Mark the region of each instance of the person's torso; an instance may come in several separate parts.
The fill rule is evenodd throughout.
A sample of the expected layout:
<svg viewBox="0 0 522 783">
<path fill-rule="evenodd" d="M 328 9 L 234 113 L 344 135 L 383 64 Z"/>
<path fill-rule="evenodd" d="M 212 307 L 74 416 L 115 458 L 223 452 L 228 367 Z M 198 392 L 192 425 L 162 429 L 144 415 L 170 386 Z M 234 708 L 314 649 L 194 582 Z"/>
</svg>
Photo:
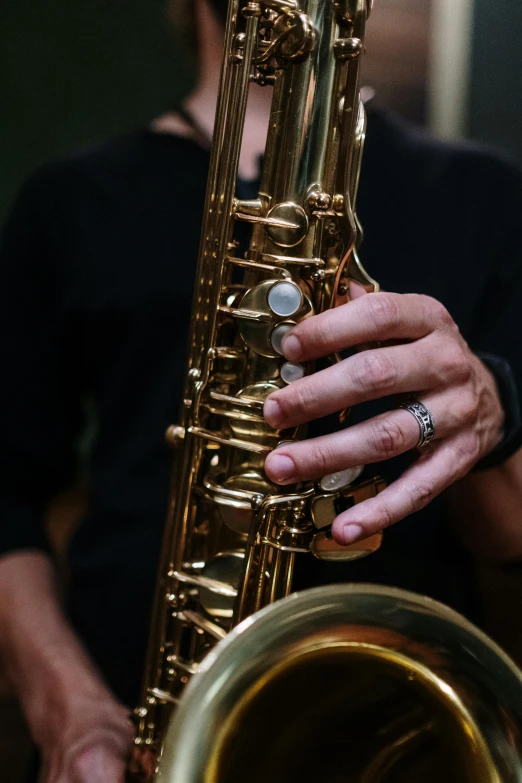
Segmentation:
<svg viewBox="0 0 522 783">
<path fill-rule="evenodd" d="M 124 699 L 134 691 L 141 662 L 162 526 L 167 504 L 170 463 L 163 432 L 175 421 L 181 393 L 209 153 L 187 140 L 142 131 L 71 160 L 67 176 L 70 182 L 65 220 L 58 221 L 56 269 L 62 324 L 78 389 L 91 401 L 96 419 L 96 433 L 89 466 L 91 504 L 71 543 L 71 609 L 75 622 L 107 675 Z M 487 280 L 487 270 L 477 267 L 477 254 L 487 252 L 486 205 L 470 195 L 475 184 L 467 179 L 467 153 L 455 156 L 402 128 L 380 112 L 371 118 L 361 180 L 358 212 L 366 234 L 360 253 L 364 264 L 385 290 L 430 294 L 445 303 L 466 337 L 473 332 Z M 311 560 L 298 566 L 297 586 L 328 581 L 370 581 L 392 584 L 427 593 L 471 614 L 473 599 L 466 559 L 447 531 L 440 501 L 387 531 L 381 551 L 366 561 L 333 568 Z M 377 468 L 391 481 L 406 463 L 400 460 Z"/>
</svg>

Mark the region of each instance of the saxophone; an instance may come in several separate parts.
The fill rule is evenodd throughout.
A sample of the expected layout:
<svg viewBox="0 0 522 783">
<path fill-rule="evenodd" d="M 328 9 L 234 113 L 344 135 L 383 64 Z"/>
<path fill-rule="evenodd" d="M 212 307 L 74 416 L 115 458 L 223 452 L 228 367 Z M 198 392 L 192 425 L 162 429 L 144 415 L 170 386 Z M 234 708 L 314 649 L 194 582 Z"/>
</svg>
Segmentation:
<svg viewBox="0 0 522 783">
<path fill-rule="evenodd" d="M 192 319 L 187 372 L 179 424 L 167 431 L 175 453 L 172 498 L 163 547 L 141 706 L 136 711 L 135 756 L 143 778 L 164 783 L 240 783 L 313 780 L 373 783 L 446 780 L 473 783 L 522 781 L 522 678 L 514 666 L 494 644 L 458 615 L 433 601 L 396 590 L 362 585 L 330 586 L 291 595 L 295 557 L 306 554 L 332 561 L 347 561 L 373 553 L 380 546 L 380 534 L 345 548 L 334 543 L 329 529 L 339 511 L 377 494 L 384 485 L 379 478 L 360 480 L 360 470 L 344 471 L 282 490 L 269 482 L 263 470 L 265 456 L 282 442 L 305 437 L 304 429 L 276 432 L 262 419 L 263 402 L 272 391 L 314 371 L 313 365 L 288 362 L 281 355 L 282 336 L 301 319 L 347 301 L 352 280 L 373 293 L 379 287 L 362 268 L 356 251 L 361 237 L 355 206 L 365 128 L 365 115 L 359 92 L 359 70 L 371 0 L 230 0 Z M 259 197 L 251 201 L 237 199 L 235 191 L 249 84 L 254 82 L 274 89 Z M 238 239 L 238 225 L 248 226 L 250 237 L 246 253 Z"/>
</svg>

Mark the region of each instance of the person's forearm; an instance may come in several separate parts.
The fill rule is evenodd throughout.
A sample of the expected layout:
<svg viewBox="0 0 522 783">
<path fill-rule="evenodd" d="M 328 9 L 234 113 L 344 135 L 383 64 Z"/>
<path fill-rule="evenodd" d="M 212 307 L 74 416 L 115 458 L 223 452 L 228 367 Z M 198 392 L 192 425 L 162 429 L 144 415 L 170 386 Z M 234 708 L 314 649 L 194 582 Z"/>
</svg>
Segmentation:
<svg viewBox="0 0 522 783">
<path fill-rule="evenodd" d="M 39 779 L 44 783 L 123 783 L 125 765 L 132 743 L 132 732 L 127 709 L 119 703 L 103 681 L 62 611 L 52 563 L 42 552 L 19 552 L 0 557 L 0 652 L 9 676 L 16 690 L 34 739 L 41 752 L 42 766 Z"/>
<path fill-rule="evenodd" d="M 82 699 L 96 699 L 107 695 L 106 687 L 93 666 L 62 612 L 52 562 L 43 552 L 13 552 L 0 558 L 0 647 L 5 667 L 19 698 L 36 742 L 41 745 L 53 739 L 45 735 L 49 732 L 61 732 L 67 719 L 67 703 L 72 692 Z"/>
<path fill-rule="evenodd" d="M 502 465 L 487 471 L 471 473 L 448 489 L 446 494 L 454 527 L 468 549 L 479 558 L 497 562 L 522 561 L 522 449 Z"/>
</svg>

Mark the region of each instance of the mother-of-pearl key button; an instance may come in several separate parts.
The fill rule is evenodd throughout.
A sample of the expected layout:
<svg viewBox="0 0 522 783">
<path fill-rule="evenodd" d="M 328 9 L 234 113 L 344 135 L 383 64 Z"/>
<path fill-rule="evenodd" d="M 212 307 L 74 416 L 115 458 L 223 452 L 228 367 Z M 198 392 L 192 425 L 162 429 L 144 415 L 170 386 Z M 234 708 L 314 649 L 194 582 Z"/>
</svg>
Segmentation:
<svg viewBox="0 0 522 783">
<path fill-rule="evenodd" d="M 286 384 L 290 384 L 304 377 L 304 368 L 301 364 L 297 363 L 290 362 L 286 362 L 281 368 L 280 373 L 282 379 Z"/>
<path fill-rule="evenodd" d="M 268 293 L 268 304 L 273 313 L 282 317 L 289 317 L 294 315 L 301 309 L 303 301 L 303 295 L 301 290 L 295 283 L 288 281 L 282 281 L 274 284 Z"/>
<path fill-rule="evenodd" d="M 282 342 L 283 338 L 287 332 L 296 325 L 292 323 L 281 323 L 273 329 L 270 337 L 270 341 L 273 348 L 278 354 L 282 354 Z"/>
<path fill-rule="evenodd" d="M 333 473 L 323 477 L 320 482 L 320 486 L 323 491 L 330 492 L 334 492 L 349 486 L 351 484 L 360 476 L 365 466 L 358 466 L 356 467 Z"/>
</svg>

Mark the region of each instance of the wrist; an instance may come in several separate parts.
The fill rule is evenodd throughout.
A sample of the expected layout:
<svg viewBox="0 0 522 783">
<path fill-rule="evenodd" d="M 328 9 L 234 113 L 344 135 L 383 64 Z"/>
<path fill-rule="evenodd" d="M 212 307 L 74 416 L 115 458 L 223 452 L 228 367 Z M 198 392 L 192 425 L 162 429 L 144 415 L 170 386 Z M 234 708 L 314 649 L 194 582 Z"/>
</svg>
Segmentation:
<svg viewBox="0 0 522 783">
<path fill-rule="evenodd" d="M 16 656 L 16 660 L 10 668 L 10 673 L 34 741 L 39 747 L 44 748 L 72 740 L 82 726 L 82 734 L 96 715 L 95 724 L 101 724 L 114 713 L 120 717 L 120 707 L 112 695 L 75 640 L 67 639 L 67 634 L 61 634 L 62 638 L 47 645 L 38 645 L 38 640 L 26 646 L 25 654 Z"/>
<path fill-rule="evenodd" d="M 97 722 L 116 723 L 123 720 L 124 710 L 113 697 L 89 658 L 62 611 L 51 561 L 42 553 L 15 553 L 0 560 L 0 628 L 3 659 L 7 673 L 16 691 L 35 742 L 43 749 L 64 742 L 64 738 L 74 739 L 70 736 Z"/>
</svg>

